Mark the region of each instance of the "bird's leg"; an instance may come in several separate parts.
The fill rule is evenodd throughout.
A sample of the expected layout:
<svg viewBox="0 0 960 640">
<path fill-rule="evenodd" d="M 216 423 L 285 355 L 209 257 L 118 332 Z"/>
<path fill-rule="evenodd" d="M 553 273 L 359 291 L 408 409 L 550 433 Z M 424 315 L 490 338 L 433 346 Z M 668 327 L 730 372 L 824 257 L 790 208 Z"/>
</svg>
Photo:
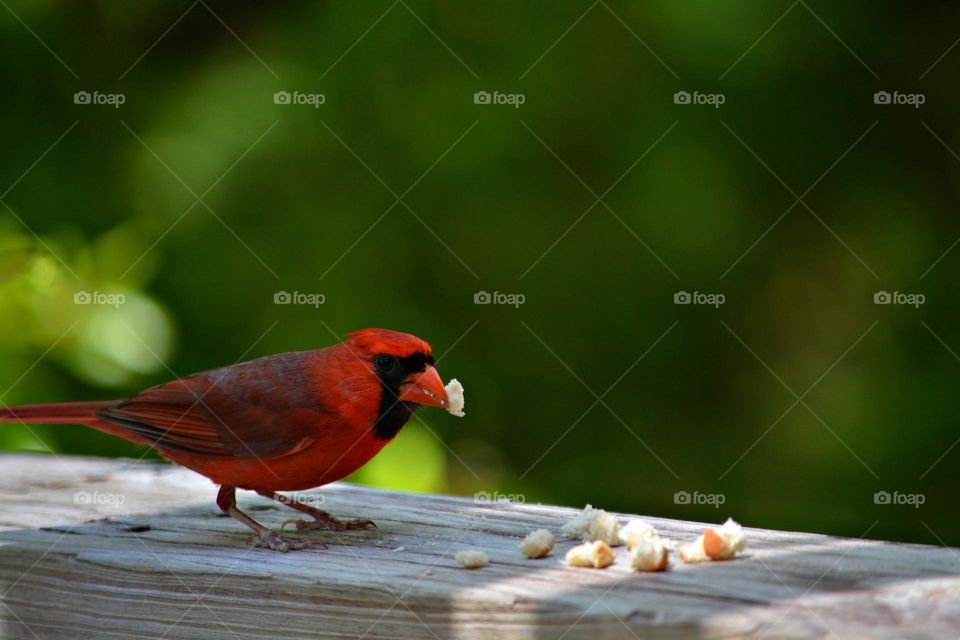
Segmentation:
<svg viewBox="0 0 960 640">
<path fill-rule="evenodd" d="M 251 528 L 256 534 L 256 546 L 264 546 L 277 551 L 286 552 L 290 550 L 304 549 L 312 546 L 310 542 L 302 540 L 284 540 L 279 535 L 255 521 L 254 519 L 239 510 L 236 505 L 235 487 L 223 485 L 220 489 L 216 501 L 219 508 L 225 513 Z"/>
<path fill-rule="evenodd" d="M 296 519 L 291 519 L 284 522 L 284 526 L 290 523 L 294 524 L 298 530 L 323 528 L 334 531 L 357 529 L 377 528 L 375 523 L 368 519 L 358 519 L 346 520 L 336 518 L 327 512 L 301 503 L 296 500 L 274 492 L 257 492 L 262 496 L 272 499 L 312 517 L 312 521 Z"/>
</svg>

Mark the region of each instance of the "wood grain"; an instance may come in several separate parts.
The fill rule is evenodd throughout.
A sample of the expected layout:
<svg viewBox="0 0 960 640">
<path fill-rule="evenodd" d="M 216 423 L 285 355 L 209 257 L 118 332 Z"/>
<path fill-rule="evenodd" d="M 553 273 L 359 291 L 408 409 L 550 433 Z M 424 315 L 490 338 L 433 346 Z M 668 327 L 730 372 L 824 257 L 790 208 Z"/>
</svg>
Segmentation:
<svg viewBox="0 0 960 640">
<path fill-rule="evenodd" d="M 562 541 L 548 558 L 528 561 L 516 548 L 525 533 L 542 526 L 556 532 L 575 510 L 532 504 L 475 504 L 473 499 L 384 491 L 338 483 L 308 494 L 338 517 L 371 517 L 380 529 L 339 533 L 311 531 L 295 535 L 326 543 L 328 548 L 282 554 L 250 546 L 246 528 L 216 511 L 214 485 L 193 473 L 167 465 L 127 461 L 7 455 L 0 457 L 0 634 L 6 638 L 438 638 L 862 638 L 956 638 L 960 633 L 960 553 L 953 549 L 750 529 L 747 554 L 731 562 L 675 566 L 666 573 L 642 574 L 630 571 L 625 555 L 606 570 L 572 569 L 560 561 L 572 542 Z M 240 494 L 240 507 L 275 529 L 294 512 L 251 494 Z M 683 543 L 700 534 L 704 524 L 648 517 L 663 536 Z M 459 569 L 452 555 L 464 548 L 485 550 L 491 563 L 478 571 Z"/>
</svg>

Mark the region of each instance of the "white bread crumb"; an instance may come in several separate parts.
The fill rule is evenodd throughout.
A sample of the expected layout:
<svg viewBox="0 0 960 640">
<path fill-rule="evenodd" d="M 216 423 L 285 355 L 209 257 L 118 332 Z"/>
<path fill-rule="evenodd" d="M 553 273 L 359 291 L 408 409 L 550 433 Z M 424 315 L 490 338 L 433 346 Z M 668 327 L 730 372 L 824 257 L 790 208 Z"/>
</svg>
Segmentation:
<svg viewBox="0 0 960 640">
<path fill-rule="evenodd" d="M 641 537 L 633 546 L 630 555 L 630 563 L 632 568 L 639 571 L 665 571 L 669 565 L 669 553 L 663 540 L 656 536 Z"/>
<path fill-rule="evenodd" d="M 678 549 L 678 555 L 684 562 L 691 563 L 698 563 L 711 560 L 706 554 L 703 547 L 703 535 L 700 535 L 694 542 L 682 545 Z"/>
<path fill-rule="evenodd" d="M 746 547 L 746 538 L 741 526 L 729 517 L 720 528 L 712 528 L 705 530 L 703 537 L 703 547 L 706 554 L 713 560 L 726 560 L 731 558 Z"/>
<path fill-rule="evenodd" d="M 572 520 L 563 525 L 561 532 L 565 537 L 590 541 L 601 540 L 612 546 L 618 546 L 622 544 L 619 534 L 620 526 L 615 517 L 601 509 L 594 509 L 591 505 L 587 504 L 584 510 Z"/>
<path fill-rule="evenodd" d="M 556 542 L 554 535 L 548 529 L 540 529 L 529 533 L 519 546 L 521 552 L 529 558 L 533 559 L 544 557 L 549 554 L 554 547 Z"/>
<path fill-rule="evenodd" d="M 596 541 L 586 542 L 573 548 L 568 551 L 565 557 L 565 561 L 567 565 L 578 567 L 604 568 L 615 562 L 615 554 L 608 544 L 600 539 Z"/>
<path fill-rule="evenodd" d="M 465 405 L 464 394 L 464 390 L 462 385 L 458 380 L 454 378 L 444 387 L 448 397 L 449 403 L 447 410 L 450 414 L 462 418 L 465 414 L 463 410 Z"/>
<path fill-rule="evenodd" d="M 462 567 L 468 569 L 473 569 L 482 567 L 488 564 L 488 557 L 483 551 L 473 550 L 463 550 L 456 553 L 455 558 Z"/>
<path fill-rule="evenodd" d="M 619 529 L 619 540 L 629 548 L 627 549 L 633 549 L 641 540 L 651 537 L 659 537 L 653 526 L 642 520 L 636 519 L 632 519 L 624 526 Z"/>
<path fill-rule="evenodd" d="M 741 526 L 729 517 L 722 526 L 705 529 L 704 533 L 692 543 L 681 546 L 678 552 L 682 560 L 689 563 L 703 562 L 710 560 L 727 560 L 732 558 L 746 547 L 747 540 Z"/>
</svg>

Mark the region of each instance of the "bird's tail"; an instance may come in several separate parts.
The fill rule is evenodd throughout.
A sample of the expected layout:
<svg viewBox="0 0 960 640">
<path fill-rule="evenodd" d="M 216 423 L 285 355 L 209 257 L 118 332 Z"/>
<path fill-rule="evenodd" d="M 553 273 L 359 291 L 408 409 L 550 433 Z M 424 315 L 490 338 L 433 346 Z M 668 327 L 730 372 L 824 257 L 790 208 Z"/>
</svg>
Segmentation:
<svg viewBox="0 0 960 640">
<path fill-rule="evenodd" d="M 94 414 L 98 410 L 115 405 L 118 401 L 94 401 L 92 402 L 75 402 L 40 404 L 0 407 L 0 422 L 39 423 L 71 423 L 97 427 L 103 422 Z"/>
</svg>

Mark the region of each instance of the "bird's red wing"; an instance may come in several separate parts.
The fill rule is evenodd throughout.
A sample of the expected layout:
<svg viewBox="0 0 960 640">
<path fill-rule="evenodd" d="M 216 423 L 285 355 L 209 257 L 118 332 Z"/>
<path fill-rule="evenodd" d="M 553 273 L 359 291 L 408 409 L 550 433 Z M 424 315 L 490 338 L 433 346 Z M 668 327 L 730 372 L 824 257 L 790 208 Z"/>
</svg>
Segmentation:
<svg viewBox="0 0 960 640">
<path fill-rule="evenodd" d="M 275 407 L 267 408 L 248 398 L 229 395 L 216 384 L 216 377 L 204 374 L 174 381 L 148 389 L 130 399 L 97 412 L 97 417 L 130 430 L 156 448 L 202 456 L 240 458 L 275 458 L 301 450 L 312 441 L 309 433 L 292 428 L 281 411 L 279 415 Z"/>
</svg>

